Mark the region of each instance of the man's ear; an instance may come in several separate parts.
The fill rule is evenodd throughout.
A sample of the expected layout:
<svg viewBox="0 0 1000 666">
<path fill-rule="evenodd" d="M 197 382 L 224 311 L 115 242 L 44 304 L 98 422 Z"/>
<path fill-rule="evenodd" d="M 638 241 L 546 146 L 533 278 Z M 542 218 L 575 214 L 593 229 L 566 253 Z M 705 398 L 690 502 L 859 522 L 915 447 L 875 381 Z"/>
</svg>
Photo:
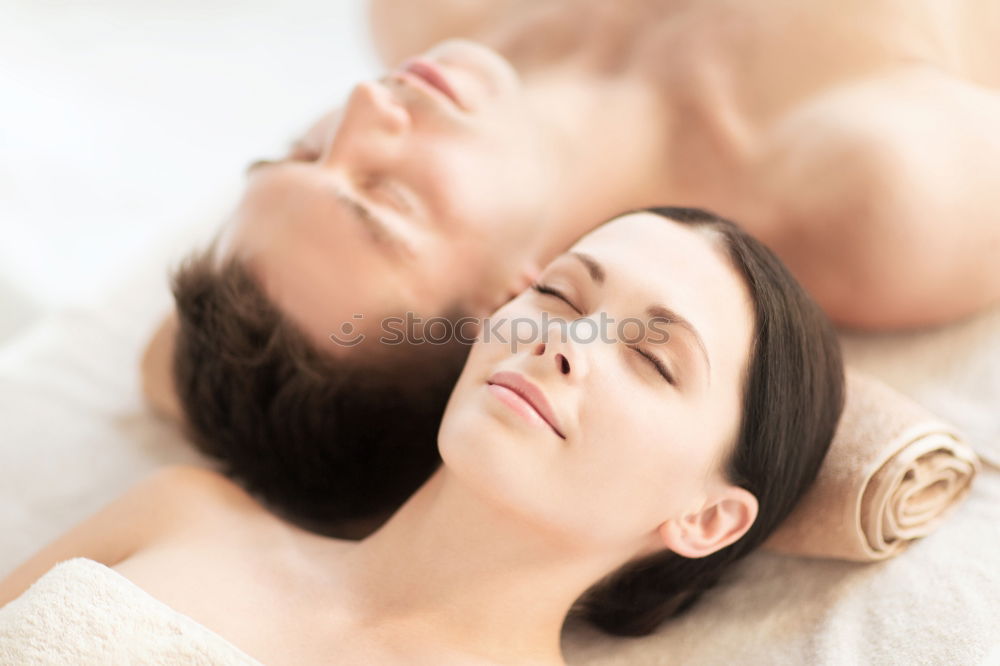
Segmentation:
<svg viewBox="0 0 1000 666">
<path fill-rule="evenodd" d="M 183 413 L 174 386 L 172 371 L 174 343 L 178 328 L 177 312 L 174 310 L 163 320 L 147 345 L 141 360 L 141 380 L 143 392 L 149 404 L 156 413 L 176 422 L 183 421 Z"/>
<path fill-rule="evenodd" d="M 488 293 L 482 294 L 473 302 L 467 308 L 471 315 L 482 319 L 487 317 L 531 286 L 537 279 L 541 271 L 536 262 L 532 260 L 524 260 L 519 267 L 505 278 L 501 278 L 498 282 L 495 276 L 492 282 L 493 286 Z"/>
<path fill-rule="evenodd" d="M 742 488 L 730 485 L 714 496 L 714 500 L 700 511 L 678 518 L 669 520 L 660 525 L 658 532 L 663 544 L 672 551 L 684 557 L 699 558 L 709 555 L 735 542 L 747 532 L 755 521 L 758 510 L 758 502 L 753 494 Z"/>
<path fill-rule="evenodd" d="M 525 260 L 519 268 L 507 282 L 507 295 L 503 302 L 504 303 L 514 298 L 527 289 L 536 282 L 542 270 L 534 260 Z"/>
</svg>

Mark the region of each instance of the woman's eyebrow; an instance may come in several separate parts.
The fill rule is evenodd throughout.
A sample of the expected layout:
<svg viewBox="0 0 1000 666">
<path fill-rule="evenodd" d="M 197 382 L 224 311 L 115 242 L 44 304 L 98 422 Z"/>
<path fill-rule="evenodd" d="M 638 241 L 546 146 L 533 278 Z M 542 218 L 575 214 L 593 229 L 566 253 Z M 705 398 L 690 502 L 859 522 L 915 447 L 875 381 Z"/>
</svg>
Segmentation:
<svg viewBox="0 0 1000 666">
<path fill-rule="evenodd" d="M 704 361 L 706 374 L 709 385 L 711 381 L 711 365 L 709 356 L 702 337 L 696 327 L 685 317 L 664 305 L 656 304 L 647 307 L 647 315 L 651 318 L 660 320 L 670 324 L 679 326 L 687 331 L 696 342 Z M 585 267 L 592 280 L 598 285 L 602 285 L 606 278 L 606 272 L 603 266 L 592 256 L 582 252 L 570 252 L 569 255 L 581 262 Z"/>
<path fill-rule="evenodd" d="M 710 359 L 702 337 L 695 326 L 687 319 L 675 311 L 660 304 L 647 307 L 647 315 L 653 319 L 658 319 L 667 323 L 679 326 L 687 331 L 697 344 L 704 361 L 706 377 L 709 386 L 711 382 L 711 368 Z"/>
<path fill-rule="evenodd" d="M 584 264 L 592 280 L 598 285 L 602 285 L 605 281 L 606 273 L 602 265 L 591 256 L 587 254 L 579 252 L 569 252 L 570 256 L 574 257 Z"/>
</svg>

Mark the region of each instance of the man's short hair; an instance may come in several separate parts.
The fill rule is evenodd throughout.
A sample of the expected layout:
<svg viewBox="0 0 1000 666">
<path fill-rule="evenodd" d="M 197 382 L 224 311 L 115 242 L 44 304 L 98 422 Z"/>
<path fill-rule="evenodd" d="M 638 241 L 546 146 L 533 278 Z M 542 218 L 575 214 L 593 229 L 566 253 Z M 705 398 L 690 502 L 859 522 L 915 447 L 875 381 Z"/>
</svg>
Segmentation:
<svg viewBox="0 0 1000 666">
<path fill-rule="evenodd" d="M 172 372 L 186 430 L 198 449 L 220 462 L 225 471 L 284 515 L 314 523 L 329 523 L 374 515 L 396 508 L 427 479 L 441 461 L 435 440 L 444 409 L 469 349 L 463 343 L 378 345 L 378 349 L 321 349 L 276 308 L 243 262 L 232 258 L 218 265 L 211 247 L 188 258 L 171 277 L 178 318 Z"/>
</svg>

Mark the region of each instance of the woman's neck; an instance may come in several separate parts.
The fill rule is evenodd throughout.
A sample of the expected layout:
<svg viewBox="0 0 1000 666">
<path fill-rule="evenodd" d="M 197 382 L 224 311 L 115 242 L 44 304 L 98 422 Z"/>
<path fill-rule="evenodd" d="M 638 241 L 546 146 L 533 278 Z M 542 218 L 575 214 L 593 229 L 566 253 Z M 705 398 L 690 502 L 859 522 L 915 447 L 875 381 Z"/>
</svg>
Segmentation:
<svg viewBox="0 0 1000 666">
<path fill-rule="evenodd" d="M 470 657 L 520 664 L 562 664 L 559 643 L 562 624 L 573 602 L 590 584 L 630 556 L 625 552 L 596 552 L 541 529 L 462 484 L 446 467 L 440 468 L 383 527 L 348 551 L 343 562 L 346 612 L 355 630 L 375 630 L 397 641 L 447 647 Z"/>
</svg>

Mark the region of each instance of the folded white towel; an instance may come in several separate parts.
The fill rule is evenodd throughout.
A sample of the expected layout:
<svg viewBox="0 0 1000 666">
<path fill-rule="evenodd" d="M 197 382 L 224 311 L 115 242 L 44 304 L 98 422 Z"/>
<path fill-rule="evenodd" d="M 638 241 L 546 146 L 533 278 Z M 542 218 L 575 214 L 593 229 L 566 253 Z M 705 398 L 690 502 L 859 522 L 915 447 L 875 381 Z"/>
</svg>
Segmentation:
<svg viewBox="0 0 1000 666">
<path fill-rule="evenodd" d="M 154 598 L 119 573 L 92 560 L 77 558 L 56 565 L 23 594 L 0 609 L 0 664 L 24 666 L 107 666 L 139 664 L 154 666 L 181 665 L 230 666 L 261 665 L 257 661 L 205 627 Z"/>
</svg>

